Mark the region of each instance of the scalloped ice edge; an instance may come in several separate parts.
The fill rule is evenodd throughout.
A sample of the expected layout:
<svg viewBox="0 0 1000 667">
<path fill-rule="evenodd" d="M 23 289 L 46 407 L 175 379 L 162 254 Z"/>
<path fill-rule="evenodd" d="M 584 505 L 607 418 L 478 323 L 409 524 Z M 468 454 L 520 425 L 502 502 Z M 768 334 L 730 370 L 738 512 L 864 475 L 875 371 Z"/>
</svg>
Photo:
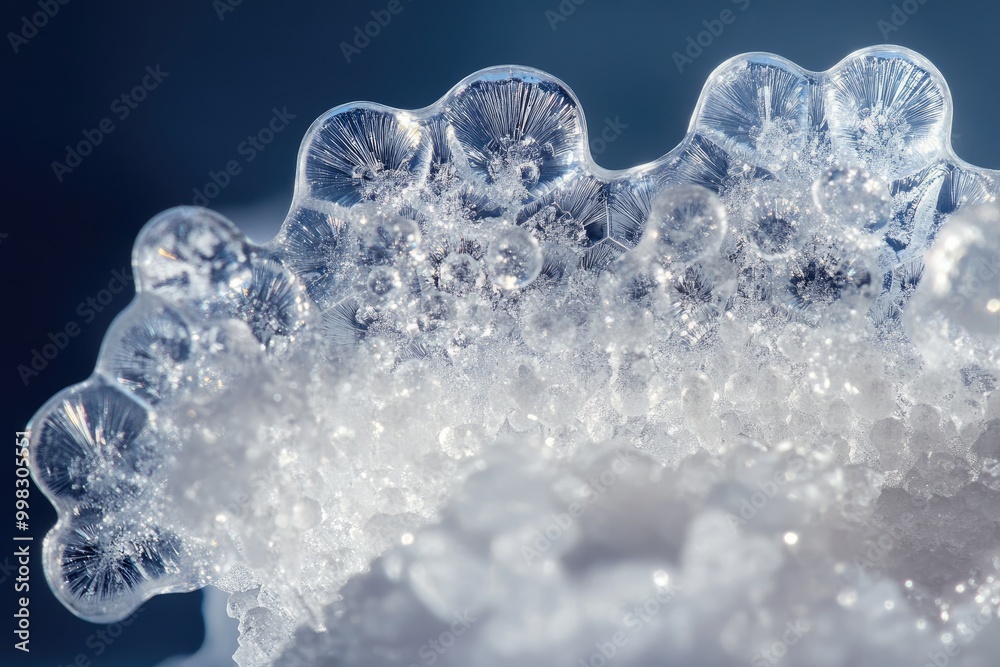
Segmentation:
<svg viewBox="0 0 1000 667">
<path fill-rule="evenodd" d="M 949 157 L 961 165 L 981 169 L 963 161 L 955 155 L 951 142 L 951 133 L 953 122 L 953 101 L 951 91 L 944 76 L 930 60 L 917 52 L 903 46 L 884 44 L 862 48 L 848 55 L 827 71 L 810 71 L 783 57 L 767 52 L 749 52 L 731 57 L 714 69 L 704 84 L 690 121 L 685 142 L 696 130 L 696 122 L 702 111 L 706 100 L 706 92 L 717 76 L 737 63 L 758 59 L 771 61 L 783 67 L 797 71 L 801 74 L 819 79 L 827 79 L 851 63 L 866 56 L 879 56 L 889 58 L 904 56 L 932 75 L 935 82 L 942 89 L 945 102 L 944 133 L 942 137 L 946 150 L 938 158 Z M 659 163 L 664 158 L 660 158 L 648 164 Z"/>
<path fill-rule="evenodd" d="M 683 159 L 685 151 L 699 149 L 698 140 L 729 154 L 732 148 L 698 130 L 711 87 L 736 64 L 760 62 L 770 64 L 808 80 L 813 89 L 808 94 L 819 98 L 822 125 L 826 125 L 831 117 L 827 115 L 833 79 L 851 65 L 865 58 L 905 61 L 926 72 L 941 98 L 941 117 L 932 123 L 933 129 L 922 140 L 932 139 L 940 148 L 921 156 L 917 167 L 876 174 L 891 183 L 903 180 L 937 164 L 945 163 L 980 176 L 989 181 L 988 190 L 995 195 L 1000 181 L 1000 171 L 978 167 L 958 158 L 952 147 L 953 102 L 950 89 L 943 75 L 927 58 L 908 48 L 894 45 L 877 45 L 860 49 L 846 56 L 830 69 L 818 72 L 807 70 L 780 56 L 766 52 L 752 52 L 731 57 L 713 70 L 703 86 L 696 103 L 685 135 L 675 147 L 657 159 L 628 168 L 616 170 L 604 168 L 595 162 L 590 149 L 588 128 L 583 107 L 571 88 L 561 80 L 535 68 L 513 65 L 496 66 L 483 69 L 464 78 L 434 103 L 420 109 L 402 110 L 371 102 L 354 102 L 338 106 L 321 115 L 306 132 L 297 157 L 293 196 L 285 222 L 274 238 L 261 245 L 276 248 L 295 210 L 312 208 L 335 214 L 339 212 L 340 204 L 311 196 L 306 167 L 315 137 L 331 119 L 352 110 L 367 110 L 395 115 L 422 124 L 422 131 L 427 132 L 434 115 L 444 113 L 451 101 L 476 82 L 519 79 L 531 83 L 547 83 L 557 86 L 572 103 L 579 125 L 578 162 L 570 172 L 538 189 L 524 205 L 541 200 L 572 180 L 589 177 L 597 179 L 606 190 L 604 236 L 594 241 L 589 249 L 594 250 L 600 245 L 617 248 L 619 253 L 632 247 L 637 239 L 631 238 L 627 229 L 628 215 L 613 207 L 623 195 L 612 196 L 611 189 L 624 182 L 633 187 L 632 194 L 653 196 L 666 186 L 687 182 L 683 180 L 672 181 L 672 163 Z M 846 160 L 841 164 L 866 166 L 862 157 L 856 160 Z M 619 229 L 619 220 L 624 220 L 626 227 L 624 235 Z M 812 113 L 815 102 L 811 98 L 807 103 Z M 747 156 L 736 153 L 731 154 L 734 160 Z M 837 152 L 838 159 L 849 157 Z M 806 135 L 817 128 L 806 129 Z M 643 219 L 649 211 L 641 211 Z"/>
<path fill-rule="evenodd" d="M 238 231 L 247 247 L 255 252 L 277 245 L 288 222 L 295 211 L 317 201 L 310 194 L 306 165 L 316 136 L 330 119 L 352 109 L 370 109 L 419 122 L 443 111 L 450 100 L 476 82 L 521 79 L 529 82 L 554 84 L 560 88 L 574 105 L 580 127 L 580 169 L 571 173 L 575 176 L 589 175 L 607 182 L 635 177 L 642 177 L 665 169 L 693 142 L 709 89 L 722 73 L 742 62 L 766 61 L 824 84 L 839 71 L 858 59 L 870 56 L 907 59 L 926 71 L 943 94 L 944 112 L 941 122 L 941 149 L 928 164 L 944 160 L 986 176 L 995 184 L 1000 172 L 976 167 L 963 161 L 954 154 L 950 135 L 953 117 L 951 92 L 943 76 L 931 62 L 914 51 L 899 46 L 879 45 L 858 50 L 841 60 L 837 65 L 823 72 L 808 71 L 779 56 L 763 52 L 754 52 L 733 57 L 720 64 L 706 80 L 694 109 L 687 133 L 678 145 L 656 160 L 621 170 L 606 169 L 595 162 L 589 146 L 586 118 L 581 104 L 568 85 L 557 78 L 534 68 L 509 65 L 486 68 L 464 78 L 437 101 L 423 108 L 407 111 L 369 102 L 354 102 L 338 106 L 321 115 L 306 131 L 297 156 L 294 189 L 288 217 L 274 238 L 265 244 L 253 244 Z M 95 364 L 94 372 L 84 381 L 57 393 L 38 410 L 26 428 L 30 433 L 37 417 L 47 413 L 69 392 L 101 383 L 145 406 L 153 416 L 157 411 L 127 389 L 107 380 Z M 33 466 L 32 474 L 36 482 L 58 511 L 58 521 L 47 535 L 43 546 L 46 561 L 56 560 L 54 536 L 60 536 L 71 528 L 67 502 L 56 496 L 41 482 Z M 196 590 L 202 586 L 184 577 L 176 576 L 149 581 L 134 590 L 137 606 L 158 594 Z M 136 288 L 136 296 L 108 328 L 110 332 L 143 296 L 136 251 L 144 234 L 157 221 L 193 207 L 174 207 L 153 217 L 138 235 L 131 259 Z M 92 610 L 80 610 L 50 578 L 50 568 L 46 567 L 46 576 L 52 589 L 67 608 L 83 618 L 111 622 L 125 617 L 128 613 L 99 615 Z M 98 360 L 107 353 L 108 338 L 104 338 Z M 607 234 L 605 238 L 625 247 Z"/>
<path fill-rule="evenodd" d="M 32 456 L 30 462 L 31 474 L 34 482 L 57 511 L 57 521 L 45 536 L 42 547 L 43 572 L 51 590 L 57 599 L 76 616 L 84 620 L 97 623 L 114 623 L 125 619 L 149 599 L 162 594 L 191 592 L 203 588 L 203 584 L 192 581 L 192 576 L 164 576 L 157 579 L 154 586 L 151 582 L 135 592 L 136 605 L 133 609 L 120 613 L 109 613 L 104 610 L 78 608 L 74 599 L 67 596 L 63 586 L 52 581 L 50 572 L 56 569 L 48 564 L 59 565 L 61 560 L 57 548 L 57 538 L 73 529 L 71 509 L 66 501 L 50 491 L 35 472 L 36 457 Z M 102 376 L 96 365 L 94 371 L 85 379 L 61 390 L 47 400 L 36 412 L 25 428 L 30 440 L 36 418 L 40 415 L 45 415 L 68 395 L 96 387 L 103 387 L 126 396 L 147 412 L 149 419 L 154 419 L 156 412 L 154 408 L 141 400 L 132 392 Z M 137 302 L 145 297 L 138 293 L 116 317 L 109 327 L 110 332 L 118 320 L 127 314 Z M 99 348 L 99 358 L 104 355 L 107 342 L 106 337 Z"/>
<path fill-rule="evenodd" d="M 317 118 L 306 131 L 296 159 L 296 175 L 290 212 L 309 199 L 305 171 L 311 140 L 328 120 L 346 111 L 358 108 L 365 108 L 410 116 L 417 120 L 428 118 L 441 111 L 449 100 L 474 82 L 489 80 L 502 80 L 519 77 L 554 83 L 565 91 L 576 107 L 581 122 L 584 164 L 591 175 L 608 180 L 643 174 L 665 166 L 687 146 L 696 132 L 696 125 L 706 102 L 706 92 L 719 75 L 738 63 L 759 59 L 768 60 L 806 76 L 822 80 L 827 79 L 850 63 L 866 56 L 905 57 L 930 73 L 943 92 L 945 101 L 944 134 L 942 138 L 945 148 L 937 157 L 941 159 L 948 158 L 960 166 L 1000 176 L 1000 171 L 978 167 L 959 158 L 954 152 L 951 140 L 953 117 L 953 103 L 951 91 L 943 75 L 931 61 L 917 52 L 903 46 L 884 44 L 867 47 L 854 51 L 828 70 L 820 71 L 807 70 L 787 59 L 775 54 L 761 51 L 739 54 L 724 61 L 711 72 L 701 89 L 684 137 L 675 147 L 660 157 L 645 163 L 622 169 L 608 169 L 596 163 L 591 154 L 585 112 L 578 98 L 569 86 L 560 79 L 536 68 L 516 65 L 504 65 L 485 68 L 467 76 L 453 86 L 440 98 L 431 104 L 417 109 L 403 110 L 372 102 L 359 101 L 338 105 Z"/>
</svg>

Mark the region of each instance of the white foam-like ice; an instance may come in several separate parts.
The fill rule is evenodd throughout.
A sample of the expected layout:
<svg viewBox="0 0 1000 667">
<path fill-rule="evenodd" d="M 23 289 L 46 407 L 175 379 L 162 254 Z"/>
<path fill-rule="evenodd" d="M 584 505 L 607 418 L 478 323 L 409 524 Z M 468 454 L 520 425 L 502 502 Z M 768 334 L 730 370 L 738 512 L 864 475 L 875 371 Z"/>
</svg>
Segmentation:
<svg viewBox="0 0 1000 667">
<path fill-rule="evenodd" d="M 132 255 L 139 294 L 110 327 L 93 377 L 56 395 L 32 420 L 33 476 L 60 512 L 45 545 L 46 574 L 56 594 L 75 613 L 97 622 L 123 618 L 152 595 L 213 585 L 231 593 L 228 612 L 240 622 L 240 665 L 738 665 L 920 665 L 961 656 L 963 666 L 995 664 L 1000 638 L 992 623 L 1000 600 L 1000 221 L 994 172 L 965 165 L 950 148 L 951 100 L 942 75 L 922 57 L 899 47 L 874 47 L 853 54 L 826 73 L 807 72 L 776 56 L 755 53 L 729 60 L 709 78 L 683 143 L 656 162 L 613 173 L 592 163 L 580 103 L 561 82 L 537 70 L 504 66 L 474 74 L 429 108 L 407 112 L 366 103 L 338 107 L 316 121 L 302 144 L 292 207 L 276 239 L 257 246 L 220 215 L 190 206 L 168 210 L 147 223 Z"/>
</svg>

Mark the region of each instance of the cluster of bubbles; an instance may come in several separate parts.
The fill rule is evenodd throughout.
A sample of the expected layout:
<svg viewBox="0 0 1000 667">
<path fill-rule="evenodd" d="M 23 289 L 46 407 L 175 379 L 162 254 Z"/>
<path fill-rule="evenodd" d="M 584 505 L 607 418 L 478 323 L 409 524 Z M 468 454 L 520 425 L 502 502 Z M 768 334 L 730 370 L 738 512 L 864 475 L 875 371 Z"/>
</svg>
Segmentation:
<svg viewBox="0 0 1000 667">
<path fill-rule="evenodd" d="M 303 141 L 292 208 L 275 240 L 255 246 L 229 221 L 208 210 L 183 206 L 158 215 L 141 232 L 132 255 L 138 294 L 109 330 L 93 377 L 53 397 L 31 421 L 34 478 L 57 507 L 60 520 L 45 541 L 46 573 L 55 592 L 73 612 L 97 622 L 123 618 L 152 595 L 214 584 L 232 593 L 229 612 L 241 622 L 240 665 L 303 664 L 423 664 L 422 646 L 466 612 L 478 618 L 459 647 L 433 655 L 447 664 L 596 664 L 613 648 L 624 663 L 738 664 L 777 651 L 786 622 L 814 628 L 811 640 L 781 645 L 793 665 L 902 664 L 960 641 L 973 612 L 996 616 L 1000 551 L 1000 221 L 994 173 L 959 162 L 950 149 L 951 98 L 942 76 L 918 54 L 884 46 L 855 53 L 826 73 L 811 73 L 772 55 L 756 54 L 728 60 L 709 78 L 683 143 L 656 162 L 613 173 L 591 163 L 580 103 L 562 83 L 534 69 L 507 67 L 479 71 L 423 111 L 406 112 L 371 104 L 341 106 L 316 120 Z M 630 607 L 649 598 L 665 609 L 638 624 L 658 630 L 614 640 Z M 585 474 L 607 464 L 616 483 L 597 493 Z M 566 508 L 588 491 L 594 507 L 574 516 Z M 996 642 L 981 641 L 965 655 L 989 655 Z"/>
</svg>

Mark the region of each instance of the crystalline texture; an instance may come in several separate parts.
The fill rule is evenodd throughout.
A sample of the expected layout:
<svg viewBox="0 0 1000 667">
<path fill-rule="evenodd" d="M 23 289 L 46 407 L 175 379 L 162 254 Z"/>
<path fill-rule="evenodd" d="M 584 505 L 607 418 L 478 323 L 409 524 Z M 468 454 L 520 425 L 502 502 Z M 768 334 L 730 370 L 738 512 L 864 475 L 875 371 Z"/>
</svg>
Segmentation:
<svg viewBox="0 0 1000 667">
<path fill-rule="evenodd" d="M 120 392 L 98 381 L 58 395 L 43 412 L 46 416 L 34 433 L 40 446 L 36 467 L 37 479 L 53 499 L 65 499 L 67 503 L 100 503 L 128 493 L 128 486 L 148 482 L 148 469 L 159 453 L 156 449 L 143 447 L 142 442 L 147 436 L 148 413 L 143 407 Z"/>
<path fill-rule="evenodd" d="M 300 151 L 294 200 L 277 238 L 255 246 L 227 219 L 198 207 L 172 208 L 147 223 L 132 253 L 138 295 L 108 331 L 93 377 L 54 396 L 31 420 L 32 474 L 60 514 L 45 544 L 47 578 L 66 607 L 95 622 L 122 619 L 152 595 L 213 584 L 231 593 L 229 612 L 241 622 L 241 665 L 599 664 L 614 650 L 616 664 L 910 665 L 960 649 L 970 664 L 993 664 L 1000 639 L 988 629 L 970 638 L 971 620 L 996 617 L 1000 596 L 997 531 L 1000 502 L 1000 255 L 995 173 L 962 163 L 950 150 L 950 92 L 934 66 L 905 48 L 877 47 L 853 54 L 828 72 L 808 72 L 771 54 L 750 54 L 727 61 L 709 78 L 681 145 L 649 164 L 612 172 L 592 163 L 581 105 L 563 83 L 537 70 L 500 66 L 472 75 L 428 108 L 409 112 L 361 103 L 335 108 L 310 127 Z"/>
<path fill-rule="evenodd" d="M 148 403 L 154 404 L 168 397 L 184 383 L 189 364 L 192 359 L 194 342 L 187 326 L 179 314 L 173 309 L 151 297 L 142 307 L 133 309 L 128 316 L 117 320 L 105 339 L 106 353 L 102 354 L 99 369 L 103 374 L 131 390 Z"/>
<path fill-rule="evenodd" d="M 425 176 L 429 168 L 430 146 L 424 131 L 416 120 L 407 113 L 371 105 L 359 105 L 336 110 L 320 118 L 308 132 L 313 149 L 301 156 L 300 168 L 304 173 L 310 195 L 321 200 L 348 205 L 373 198 L 385 189 L 405 187 Z"/>
<path fill-rule="evenodd" d="M 706 136 L 731 152 L 741 155 L 752 164 L 781 168 L 781 162 L 792 159 L 794 153 L 805 150 L 810 128 L 809 95 L 813 80 L 793 64 L 772 56 L 758 55 L 738 57 L 724 64 L 714 73 L 712 83 L 706 87 L 692 121 L 692 130 Z"/>
<path fill-rule="evenodd" d="M 449 133 L 461 147 L 473 172 L 497 190 L 508 196 L 516 196 L 522 187 L 526 196 L 538 194 L 566 175 L 583 161 L 584 132 L 579 104 L 565 87 L 540 72 L 510 68 L 496 68 L 482 73 L 460 84 L 448 97 L 444 104 L 444 115 L 451 128 Z"/>
<path fill-rule="evenodd" d="M 173 302 L 189 304 L 201 298 L 208 299 L 225 287 L 236 287 L 248 278 L 249 266 L 247 243 L 239 230 L 230 222 L 219 215 L 207 210 L 191 207 L 175 209 L 164 213 L 150 221 L 140 234 L 133 255 L 133 267 L 138 279 L 138 291 L 153 293 Z"/>
</svg>

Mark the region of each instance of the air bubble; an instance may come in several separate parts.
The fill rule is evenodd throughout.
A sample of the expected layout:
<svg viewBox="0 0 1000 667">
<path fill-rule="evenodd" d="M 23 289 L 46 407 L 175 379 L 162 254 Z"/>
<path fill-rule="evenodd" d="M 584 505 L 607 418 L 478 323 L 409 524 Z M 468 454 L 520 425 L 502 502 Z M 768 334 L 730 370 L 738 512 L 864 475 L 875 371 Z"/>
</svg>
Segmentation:
<svg viewBox="0 0 1000 667">
<path fill-rule="evenodd" d="M 702 187 L 690 185 L 682 185 L 665 189 L 653 201 L 643 237 L 639 245 L 639 251 L 649 253 L 667 262 L 687 265 L 718 250 L 726 230 L 726 212 L 721 200 L 712 192 Z"/>
<path fill-rule="evenodd" d="M 831 168 L 822 174 L 813 184 L 812 191 L 813 199 L 819 211 L 825 215 L 839 227 L 851 226 L 868 231 L 875 231 L 884 227 L 888 222 L 891 214 L 892 200 L 886 183 L 860 168 Z"/>
<path fill-rule="evenodd" d="M 402 282 L 398 270 L 388 267 L 375 267 L 368 275 L 366 283 L 370 294 L 379 302 L 386 302 L 392 299 L 402 286 Z"/>
<path fill-rule="evenodd" d="M 781 194 L 770 194 L 766 192 L 754 196 L 744 212 L 744 220 L 745 228 L 757 254 L 766 261 L 774 261 L 791 255 L 799 241 L 804 218 L 806 213 L 798 202 Z"/>
<path fill-rule="evenodd" d="M 543 261 L 542 251 L 538 243 L 530 233 L 519 227 L 511 226 L 498 233 L 490 244 L 485 257 L 485 266 L 493 284 L 505 290 L 512 290 L 525 287 L 533 282 L 541 272 Z"/>
</svg>

